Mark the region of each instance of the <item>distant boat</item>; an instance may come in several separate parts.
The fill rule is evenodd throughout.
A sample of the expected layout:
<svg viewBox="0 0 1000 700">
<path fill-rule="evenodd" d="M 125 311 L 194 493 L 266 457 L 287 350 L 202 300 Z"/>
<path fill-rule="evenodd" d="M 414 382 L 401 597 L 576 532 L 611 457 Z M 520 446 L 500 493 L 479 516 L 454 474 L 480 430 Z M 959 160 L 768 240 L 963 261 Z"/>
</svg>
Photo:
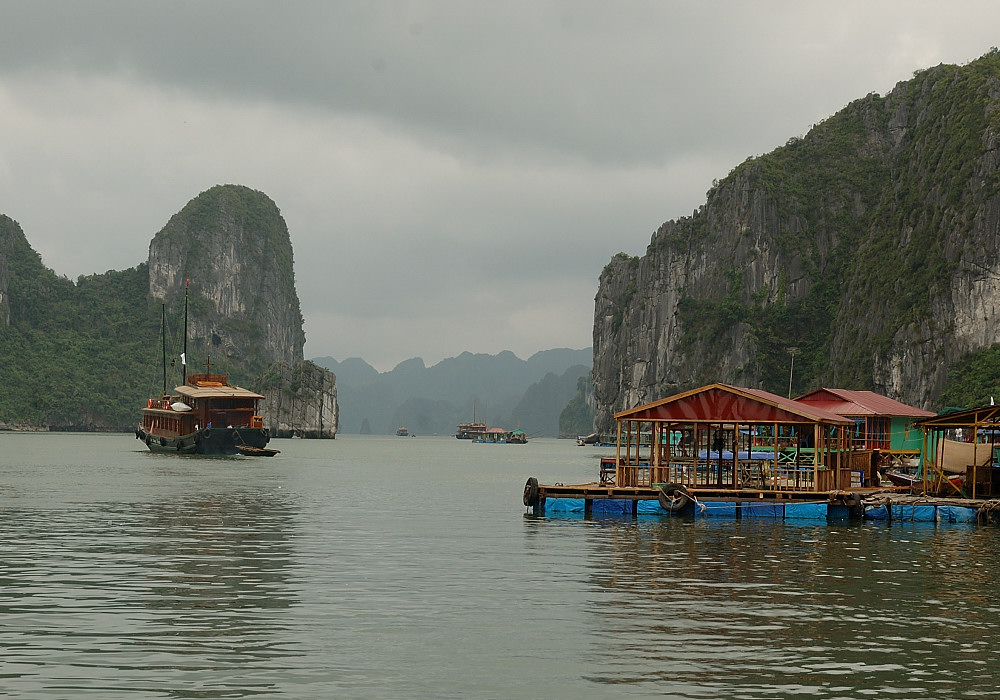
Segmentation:
<svg viewBox="0 0 1000 700">
<path fill-rule="evenodd" d="M 501 444 L 506 444 L 509 431 L 503 428 L 496 427 L 486 429 L 474 438 L 473 442 L 478 443 Z"/>
<path fill-rule="evenodd" d="M 495 427 L 488 429 L 476 437 L 473 441 L 477 443 L 504 444 L 527 444 L 527 437 L 523 430 L 519 430 L 509 431 L 504 428 Z"/>
<path fill-rule="evenodd" d="M 408 429 L 404 426 L 400 426 L 396 431 L 396 436 L 408 436 L 409 434 Z"/>
<path fill-rule="evenodd" d="M 475 440 L 488 430 L 486 422 L 476 422 L 476 404 L 474 401 L 473 410 L 473 422 L 469 423 L 459 423 L 455 438 L 459 439 Z"/>
<path fill-rule="evenodd" d="M 517 430 L 512 431 L 508 434 L 507 441 L 508 444 L 527 444 L 527 437 L 523 430 Z"/>
<path fill-rule="evenodd" d="M 459 424 L 455 438 L 462 439 L 475 440 L 487 431 L 487 424 L 473 422 Z"/>
</svg>

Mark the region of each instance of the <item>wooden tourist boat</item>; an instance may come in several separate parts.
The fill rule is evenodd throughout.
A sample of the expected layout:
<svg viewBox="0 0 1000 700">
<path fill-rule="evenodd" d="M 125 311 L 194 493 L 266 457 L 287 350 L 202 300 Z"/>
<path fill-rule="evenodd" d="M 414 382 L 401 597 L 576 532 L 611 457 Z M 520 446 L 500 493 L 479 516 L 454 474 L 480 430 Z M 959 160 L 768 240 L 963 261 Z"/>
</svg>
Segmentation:
<svg viewBox="0 0 1000 700">
<path fill-rule="evenodd" d="M 487 431 L 487 427 L 486 423 L 481 423 L 474 422 L 459 424 L 455 438 L 462 439 L 474 440 Z"/>
<path fill-rule="evenodd" d="M 257 393 L 228 383 L 226 375 L 212 374 L 200 374 L 187 376 L 185 385 L 175 387 L 173 394 L 150 400 L 142 412 L 142 421 L 135 431 L 136 438 L 142 440 L 151 451 L 187 454 L 222 455 L 248 454 L 263 455 L 270 436 L 258 411 L 259 402 L 265 397 Z"/>
<path fill-rule="evenodd" d="M 186 370 L 187 338 L 187 315 L 188 293 L 185 285 L 184 351 L 181 356 L 183 371 L 183 383 L 173 388 L 173 393 L 167 391 L 165 333 L 163 353 L 163 393 L 158 399 L 150 398 L 142 411 L 141 421 L 135 430 L 135 437 L 144 442 L 150 451 L 177 454 L 234 455 L 238 453 L 257 456 L 272 456 L 278 452 L 266 448 L 270 435 L 259 412 L 259 405 L 265 396 L 229 383 L 227 374 L 217 374 L 209 373 L 188 375 Z M 162 314 L 165 319 L 165 305 Z"/>
</svg>

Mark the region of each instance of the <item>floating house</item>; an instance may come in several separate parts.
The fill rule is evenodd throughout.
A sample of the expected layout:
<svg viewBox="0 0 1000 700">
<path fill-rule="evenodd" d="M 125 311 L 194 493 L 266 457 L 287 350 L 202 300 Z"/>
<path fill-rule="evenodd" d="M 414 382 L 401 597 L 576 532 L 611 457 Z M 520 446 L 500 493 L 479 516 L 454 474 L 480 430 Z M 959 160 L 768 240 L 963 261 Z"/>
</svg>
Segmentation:
<svg viewBox="0 0 1000 700">
<path fill-rule="evenodd" d="M 826 410 L 791 400 L 762 390 L 714 384 L 615 414 L 618 430 L 616 484 L 620 486 L 650 487 L 666 483 L 680 484 L 689 489 L 786 492 L 803 491 L 816 493 L 862 485 L 870 460 L 870 451 L 854 449 L 852 438 L 853 421 Z M 646 442 L 641 437 L 647 433 L 653 437 Z"/>
<path fill-rule="evenodd" d="M 717 383 L 617 413 L 616 457 L 602 459 L 600 480 L 583 485 L 541 484 L 533 477 L 525 484 L 524 503 L 536 514 L 577 508 L 585 514 L 596 512 L 660 512 L 693 513 L 709 510 L 745 517 L 766 512 L 772 517 L 788 517 L 792 511 L 825 518 L 834 510 L 843 516 L 853 507 L 860 513 L 861 496 L 870 467 L 872 450 L 856 449 L 852 437 L 854 421 L 825 410 L 763 391 Z"/>
<path fill-rule="evenodd" d="M 920 457 L 922 450 L 923 432 L 914 426 L 915 421 L 933 417 L 935 413 L 907 405 L 874 392 L 827 388 L 820 388 L 798 397 L 796 401 L 837 414 L 854 422 L 852 430 L 852 444 L 855 449 L 877 451 L 882 466 L 886 467 Z"/>
</svg>

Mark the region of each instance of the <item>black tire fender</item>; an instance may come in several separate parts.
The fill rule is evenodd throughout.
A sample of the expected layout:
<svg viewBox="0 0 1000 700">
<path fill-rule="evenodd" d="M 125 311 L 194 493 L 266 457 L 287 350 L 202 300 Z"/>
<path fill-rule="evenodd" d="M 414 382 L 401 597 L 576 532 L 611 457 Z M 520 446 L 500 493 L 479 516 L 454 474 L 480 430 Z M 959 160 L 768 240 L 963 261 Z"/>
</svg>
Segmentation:
<svg viewBox="0 0 1000 700">
<path fill-rule="evenodd" d="M 207 440 L 211 438 L 212 431 L 211 428 L 207 428 L 202 431 L 202 437 Z"/>
<path fill-rule="evenodd" d="M 525 485 L 523 495 L 523 504 L 526 506 L 533 506 L 536 502 L 538 498 L 538 480 L 534 477 L 529 477 Z"/>
<path fill-rule="evenodd" d="M 669 512 L 675 512 L 679 511 L 687 505 L 691 500 L 691 496 L 684 485 L 675 483 L 668 483 L 661 487 L 658 496 L 658 502 L 663 509 Z"/>
</svg>

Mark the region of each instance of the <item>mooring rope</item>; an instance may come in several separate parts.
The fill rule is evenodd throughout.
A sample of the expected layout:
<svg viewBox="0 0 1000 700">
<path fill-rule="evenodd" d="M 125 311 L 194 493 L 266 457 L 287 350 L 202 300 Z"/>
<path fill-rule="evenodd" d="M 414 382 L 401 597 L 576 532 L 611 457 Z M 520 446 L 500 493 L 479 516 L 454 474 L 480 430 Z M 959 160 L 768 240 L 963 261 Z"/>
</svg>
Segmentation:
<svg viewBox="0 0 1000 700">
<path fill-rule="evenodd" d="M 771 507 L 777 504 L 786 505 L 803 505 L 826 504 L 830 503 L 830 500 L 803 501 L 798 501 L 790 502 L 783 500 L 779 501 L 775 500 L 764 502 L 756 501 L 740 501 L 720 503 L 707 506 L 697 500 L 692 493 L 691 497 L 699 505 L 702 513 L 707 509 L 715 509 L 730 508 L 734 506 L 728 504 L 735 503 L 740 507 L 749 507 L 753 508 L 760 507 Z"/>
</svg>

